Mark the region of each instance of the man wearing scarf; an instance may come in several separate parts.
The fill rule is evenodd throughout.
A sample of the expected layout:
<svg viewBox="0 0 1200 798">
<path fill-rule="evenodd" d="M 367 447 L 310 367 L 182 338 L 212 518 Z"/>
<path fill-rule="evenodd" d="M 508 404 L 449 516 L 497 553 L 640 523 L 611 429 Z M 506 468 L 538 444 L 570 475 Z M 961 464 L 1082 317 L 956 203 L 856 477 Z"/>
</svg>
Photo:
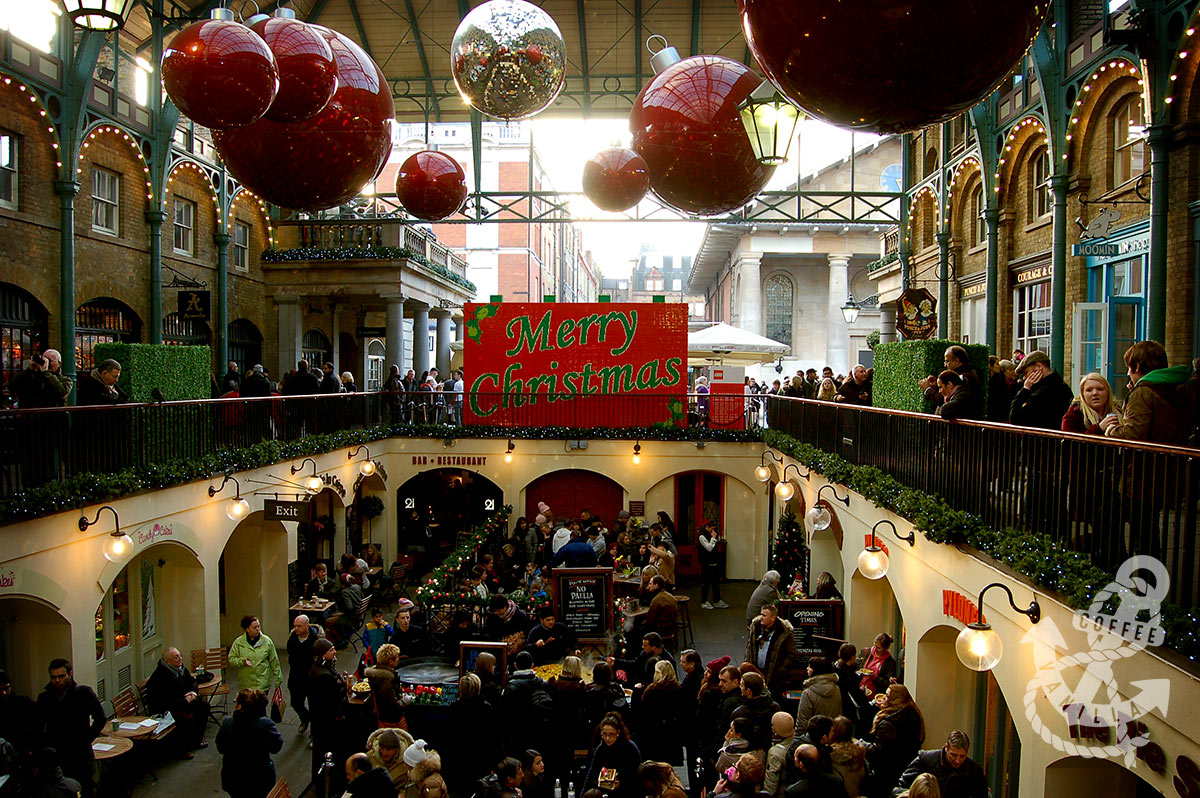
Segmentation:
<svg viewBox="0 0 1200 798">
<path fill-rule="evenodd" d="M 76 388 L 76 404 L 81 406 L 90 405 L 109 405 L 125 403 L 129 401 L 128 395 L 116 385 L 123 367 L 114 359 L 106 359 L 90 372 L 79 376 Z"/>
<path fill-rule="evenodd" d="M 192 749 L 209 747 L 203 738 L 209 712 L 209 706 L 199 698 L 197 683 L 183 662 L 182 656 L 178 649 L 172 647 L 167 649 L 146 684 L 146 702 L 148 711 L 152 714 L 171 713 L 177 727 L 170 738 L 174 741 L 182 759 L 193 759 Z"/>
</svg>

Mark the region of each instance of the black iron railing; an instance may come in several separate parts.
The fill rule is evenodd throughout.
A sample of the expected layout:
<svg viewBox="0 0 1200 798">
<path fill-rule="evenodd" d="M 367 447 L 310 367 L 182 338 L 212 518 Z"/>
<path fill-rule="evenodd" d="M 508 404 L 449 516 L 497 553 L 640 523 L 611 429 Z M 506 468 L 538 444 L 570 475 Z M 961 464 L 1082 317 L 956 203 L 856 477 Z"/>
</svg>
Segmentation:
<svg viewBox="0 0 1200 798">
<path fill-rule="evenodd" d="M 1200 519 L 1200 449 L 1179 448 L 981 422 L 948 422 L 930 415 L 789 398 L 771 399 L 768 409 L 770 427 L 855 464 L 877 467 L 905 485 L 939 497 L 954 508 L 976 514 L 994 529 L 1014 528 L 1048 535 L 1064 548 L 1089 554 L 1095 564 L 1112 572 L 1131 554 L 1146 554 L 1162 560 L 1171 575 L 1171 599 L 1181 607 L 1200 605 Z"/>
</svg>

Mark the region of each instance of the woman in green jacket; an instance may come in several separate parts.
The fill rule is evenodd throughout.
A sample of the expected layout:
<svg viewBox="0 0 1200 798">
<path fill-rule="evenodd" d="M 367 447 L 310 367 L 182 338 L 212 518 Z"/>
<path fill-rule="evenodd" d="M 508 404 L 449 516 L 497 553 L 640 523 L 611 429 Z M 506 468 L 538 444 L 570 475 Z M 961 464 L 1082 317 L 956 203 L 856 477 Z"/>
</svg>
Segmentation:
<svg viewBox="0 0 1200 798">
<path fill-rule="evenodd" d="M 261 632 L 261 625 L 259 619 L 253 616 L 245 616 L 240 622 L 245 634 L 236 638 L 229 650 L 228 660 L 230 665 L 237 669 L 237 685 L 239 689 L 261 690 L 268 693 L 273 685 L 282 685 L 282 673 L 276 648 L 272 640 Z"/>
</svg>

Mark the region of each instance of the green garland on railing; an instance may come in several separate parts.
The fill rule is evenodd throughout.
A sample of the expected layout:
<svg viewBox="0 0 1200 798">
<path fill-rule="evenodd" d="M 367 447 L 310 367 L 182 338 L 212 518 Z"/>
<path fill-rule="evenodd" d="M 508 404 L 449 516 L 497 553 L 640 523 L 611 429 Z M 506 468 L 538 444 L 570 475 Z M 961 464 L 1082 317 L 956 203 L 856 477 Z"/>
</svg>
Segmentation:
<svg viewBox="0 0 1200 798">
<path fill-rule="evenodd" d="M 311 456 L 390 437 L 421 438 L 444 440 L 479 438 L 509 438 L 535 440 L 560 439 L 719 442 L 756 442 L 762 439 L 758 431 L 711 430 L 696 428 L 661 427 L 620 429 L 552 427 L 540 428 L 514 428 L 495 426 L 468 426 L 420 425 L 396 423 L 378 425 L 367 429 L 308 435 L 293 441 L 266 441 L 246 447 L 228 449 L 193 458 L 122 469 L 111 473 L 87 473 L 47 483 L 0 500 L 0 526 L 108 501 L 146 490 L 160 489 L 233 472 L 259 468 L 302 457 Z"/>
<path fill-rule="evenodd" d="M 905 517 L 932 542 L 952 545 L 962 543 L 971 546 L 1022 573 L 1042 588 L 1058 593 L 1069 606 L 1079 609 L 1089 607 L 1095 594 L 1113 581 L 1113 575 L 1094 565 L 1088 555 L 1067 550 L 1049 536 L 1011 528 L 996 531 L 976 515 L 952 508 L 942 498 L 908 487 L 876 467 L 854 465 L 839 456 L 802 443 L 786 433 L 769 430 L 762 435 L 767 444 L 835 482 L 864 496 L 875 504 Z M 1163 604 L 1162 621 L 1166 636 L 1165 645 L 1195 662 L 1200 660 L 1200 616 L 1173 605 Z"/>
<path fill-rule="evenodd" d="M 474 283 L 439 264 L 432 262 L 424 255 L 406 247 L 375 246 L 371 247 L 350 247 L 332 248 L 300 247 L 285 249 L 266 249 L 260 254 L 263 262 L 277 262 L 323 260 L 344 260 L 407 259 L 413 261 L 425 269 L 447 280 L 474 292 L 476 288 Z"/>
</svg>

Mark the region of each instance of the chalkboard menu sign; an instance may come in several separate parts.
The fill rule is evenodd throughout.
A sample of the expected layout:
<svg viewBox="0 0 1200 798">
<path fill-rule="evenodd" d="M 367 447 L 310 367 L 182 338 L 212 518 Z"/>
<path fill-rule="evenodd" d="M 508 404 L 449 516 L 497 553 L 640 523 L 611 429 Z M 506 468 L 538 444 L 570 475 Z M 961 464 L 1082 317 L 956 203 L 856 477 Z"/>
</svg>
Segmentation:
<svg viewBox="0 0 1200 798">
<path fill-rule="evenodd" d="M 460 678 L 467 673 L 474 672 L 477 658 L 481 652 L 489 652 L 496 657 L 495 672 L 502 687 L 506 680 L 507 662 L 507 644 L 503 642 L 479 641 L 460 641 L 459 674 Z"/>
<path fill-rule="evenodd" d="M 812 656 L 828 656 L 835 654 L 840 641 L 844 640 L 844 602 L 837 600 L 784 600 L 779 603 L 780 617 L 787 620 L 792 626 L 798 653 L 797 666 L 803 666 Z"/>
<path fill-rule="evenodd" d="M 609 568 L 561 568 L 553 570 L 553 579 L 555 587 L 555 612 L 557 617 L 572 630 L 581 643 L 601 644 L 606 642 L 613 629 L 613 570 Z"/>
</svg>

